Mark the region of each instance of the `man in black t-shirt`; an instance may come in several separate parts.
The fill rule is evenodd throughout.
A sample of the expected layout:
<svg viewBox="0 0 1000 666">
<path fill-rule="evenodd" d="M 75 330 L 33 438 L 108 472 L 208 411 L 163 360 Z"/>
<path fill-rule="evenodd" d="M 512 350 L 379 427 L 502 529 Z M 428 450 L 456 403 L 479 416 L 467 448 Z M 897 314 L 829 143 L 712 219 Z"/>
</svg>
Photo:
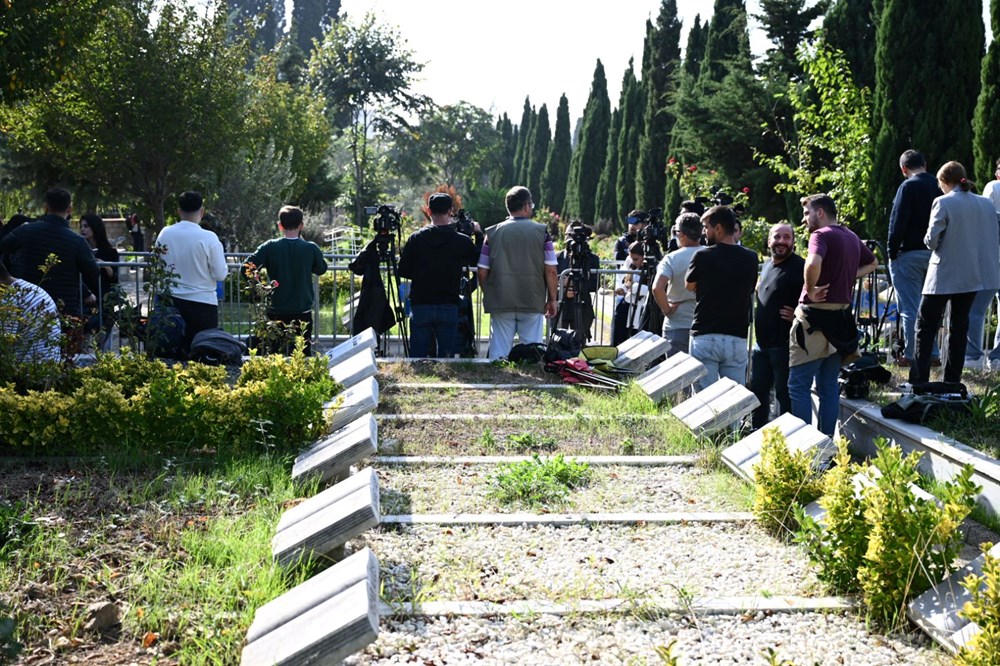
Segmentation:
<svg viewBox="0 0 1000 666">
<path fill-rule="evenodd" d="M 410 357 L 428 357 L 432 341 L 437 340 L 437 357 L 447 358 L 455 355 L 457 345 L 459 310 L 459 296 L 463 269 L 477 264 L 484 237 L 478 223 L 473 223 L 475 240 L 456 231 L 451 215 L 453 201 L 447 193 L 434 193 L 428 200 L 432 223 L 409 236 L 401 251 L 398 269 L 399 275 L 412 281 L 410 292 L 411 314 Z"/>
<path fill-rule="evenodd" d="M 783 223 L 770 227 L 768 239 L 768 246 L 771 256 L 763 265 L 756 291 L 756 305 L 754 321 L 756 343 L 751 353 L 751 369 L 750 388 L 759 399 L 760 405 L 753 413 L 752 424 L 754 431 L 768 424 L 771 403 L 770 394 L 773 385 L 779 408 L 778 415 L 791 411 L 791 406 L 788 391 L 789 345 L 789 333 L 804 280 L 804 259 L 794 253 L 794 232 L 791 225 Z"/>
<path fill-rule="evenodd" d="M 696 390 L 700 391 L 716 382 L 720 377 L 727 377 L 741 384 L 745 384 L 748 358 L 747 338 L 750 321 L 751 300 L 757 275 L 758 258 L 755 252 L 736 245 L 734 238 L 737 217 L 730 208 L 725 206 L 713 206 L 701 217 L 709 247 L 693 255 L 685 278 L 686 288 L 696 293 L 696 305 L 691 331 L 690 354 L 705 365 L 708 372 L 696 385 Z"/>
</svg>

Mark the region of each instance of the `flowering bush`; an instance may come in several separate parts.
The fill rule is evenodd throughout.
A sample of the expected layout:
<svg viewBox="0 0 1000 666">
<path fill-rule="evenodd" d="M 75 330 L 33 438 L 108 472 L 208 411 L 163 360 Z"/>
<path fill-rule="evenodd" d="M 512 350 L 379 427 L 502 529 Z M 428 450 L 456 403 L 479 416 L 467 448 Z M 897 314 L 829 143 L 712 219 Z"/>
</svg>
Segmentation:
<svg viewBox="0 0 1000 666">
<path fill-rule="evenodd" d="M 667 163 L 667 171 L 669 175 L 680 182 L 681 193 L 685 198 L 692 199 L 703 197 L 713 201 L 721 192 L 732 198 L 731 206 L 740 213 L 748 207 L 751 191 L 749 187 L 742 187 L 730 188 L 722 175 L 714 169 L 701 169 L 695 164 L 683 164 L 673 157 L 669 157 Z"/>
<path fill-rule="evenodd" d="M 296 337 L 294 327 L 283 322 L 270 320 L 267 313 L 270 308 L 273 293 L 279 286 L 278 280 L 269 279 L 266 269 L 251 262 L 246 262 L 243 273 L 246 278 L 244 289 L 247 301 L 250 305 L 251 335 L 256 343 L 249 346 L 267 350 L 283 349 Z"/>
</svg>

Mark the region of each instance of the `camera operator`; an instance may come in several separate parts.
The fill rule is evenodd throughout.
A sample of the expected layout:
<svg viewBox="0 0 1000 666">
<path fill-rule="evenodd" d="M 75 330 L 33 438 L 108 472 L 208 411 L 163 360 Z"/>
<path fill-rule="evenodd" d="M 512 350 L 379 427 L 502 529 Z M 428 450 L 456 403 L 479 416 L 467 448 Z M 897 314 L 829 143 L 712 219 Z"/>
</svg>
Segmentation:
<svg viewBox="0 0 1000 666">
<path fill-rule="evenodd" d="M 623 273 L 615 293 L 623 299 L 617 304 L 613 318 L 612 339 L 612 345 L 617 346 L 636 333 L 641 327 L 649 289 L 641 281 L 641 270 L 645 262 L 644 249 L 644 243 L 638 240 L 630 245 L 628 249 L 629 255 L 622 270 L 627 271 Z"/>
<path fill-rule="evenodd" d="M 567 225 L 565 232 L 565 247 L 557 255 L 557 268 L 563 295 L 557 316 L 557 327 L 573 329 L 577 334 L 581 345 L 591 339 L 590 330 L 596 316 L 593 305 L 592 294 L 597 291 L 599 259 L 590 249 L 588 240 L 592 234 L 592 229 L 575 219 Z"/>
<path fill-rule="evenodd" d="M 644 229 L 648 222 L 648 215 L 645 211 L 639 210 L 633 210 L 627 215 L 628 231 L 617 239 L 614 248 L 616 261 L 623 262 L 627 260 L 630 245 L 639 239 L 640 232 Z"/>
<path fill-rule="evenodd" d="M 436 341 L 437 356 L 446 358 L 454 356 L 457 344 L 461 279 L 464 268 L 477 264 L 484 236 L 477 222 L 472 223 L 473 239 L 457 230 L 451 215 L 453 204 L 451 197 L 444 193 L 435 193 L 427 200 L 432 223 L 410 235 L 400 251 L 399 276 L 410 279 L 411 329 L 409 356 L 418 358 L 429 356 L 432 341 Z"/>
<path fill-rule="evenodd" d="M 667 357 L 689 349 L 690 333 L 696 302 L 695 296 L 685 288 L 685 277 L 693 255 L 701 249 L 702 224 L 699 215 L 692 213 L 684 213 L 677 218 L 675 225 L 678 248 L 673 252 L 668 252 L 658 264 L 653 289 L 654 298 L 664 316 L 662 335 L 670 344 Z"/>
</svg>

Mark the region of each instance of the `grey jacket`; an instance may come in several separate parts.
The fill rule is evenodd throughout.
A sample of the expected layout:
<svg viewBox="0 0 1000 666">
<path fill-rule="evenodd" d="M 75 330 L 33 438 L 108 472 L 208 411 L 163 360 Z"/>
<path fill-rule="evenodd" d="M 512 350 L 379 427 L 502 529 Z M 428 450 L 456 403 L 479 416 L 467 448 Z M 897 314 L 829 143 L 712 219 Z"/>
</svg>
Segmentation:
<svg viewBox="0 0 1000 666">
<path fill-rule="evenodd" d="M 930 222 L 924 241 L 932 253 L 922 292 L 924 294 L 955 294 L 1000 288 L 1000 222 L 996 211 L 990 201 L 984 197 L 956 188 L 951 192 L 935 199 L 931 209 Z"/>
</svg>

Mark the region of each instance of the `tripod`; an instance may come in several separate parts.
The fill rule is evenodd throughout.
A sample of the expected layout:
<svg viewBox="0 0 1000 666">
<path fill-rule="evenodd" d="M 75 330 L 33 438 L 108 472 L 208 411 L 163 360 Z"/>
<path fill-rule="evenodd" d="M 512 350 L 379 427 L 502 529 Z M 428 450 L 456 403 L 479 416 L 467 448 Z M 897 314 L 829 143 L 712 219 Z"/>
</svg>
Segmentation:
<svg viewBox="0 0 1000 666">
<path fill-rule="evenodd" d="M 630 305 L 627 323 L 635 322 L 643 285 L 646 287 L 646 293 L 647 305 L 640 314 L 641 318 L 635 330 L 643 330 L 659 334 L 662 328 L 662 315 L 657 308 L 648 307 L 648 302 L 652 295 L 657 265 L 662 258 L 660 247 L 654 239 L 643 239 L 643 262 L 638 280 L 639 288 Z"/>
<path fill-rule="evenodd" d="M 394 235 L 390 229 L 379 229 L 373 241 L 377 252 L 379 271 L 385 273 L 387 279 L 384 284 L 387 300 L 399 327 L 403 350 L 403 356 L 409 356 L 409 344 L 406 318 L 400 295 L 400 281 L 396 251 L 397 237 L 401 232 L 398 226 Z M 383 357 L 388 356 L 388 336 L 379 336 L 379 355 Z"/>
</svg>

